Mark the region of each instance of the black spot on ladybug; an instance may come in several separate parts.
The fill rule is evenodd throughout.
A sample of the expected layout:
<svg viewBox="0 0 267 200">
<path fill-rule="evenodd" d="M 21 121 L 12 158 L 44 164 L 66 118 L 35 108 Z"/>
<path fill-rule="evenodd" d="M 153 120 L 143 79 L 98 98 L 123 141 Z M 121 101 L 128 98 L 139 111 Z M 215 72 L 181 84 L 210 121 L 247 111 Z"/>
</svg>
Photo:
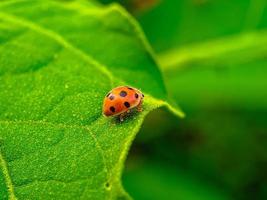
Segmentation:
<svg viewBox="0 0 267 200">
<path fill-rule="evenodd" d="M 126 87 L 130 90 L 132 90 L 134 89 L 130 87 Z"/>
<path fill-rule="evenodd" d="M 109 93 L 105 96 L 107 97 L 112 93 Z"/>
<path fill-rule="evenodd" d="M 122 97 L 123 97 L 127 96 L 127 92 L 125 91 L 121 91 L 119 95 Z"/>
<path fill-rule="evenodd" d="M 112 100 L 116 97 L 114 95 L 110 95 L 109 98 L 111 100 Z"/>
<path fill-rule="evenodd" d="M 138 99 L 139 96 L 136 92 L 135 94 L 135 98 Z"/>
<path fill-rule="evenodd" d="M 115 111 L 115 107 L 111 106 L 110 109 L 110 111 L 114 113 Z"/>
<path fill-rule="evenodd" d="M 125 107 L 129 108 L 130 107 L 130 103 L 128 102 L 124 102 Z"/>
</svg>

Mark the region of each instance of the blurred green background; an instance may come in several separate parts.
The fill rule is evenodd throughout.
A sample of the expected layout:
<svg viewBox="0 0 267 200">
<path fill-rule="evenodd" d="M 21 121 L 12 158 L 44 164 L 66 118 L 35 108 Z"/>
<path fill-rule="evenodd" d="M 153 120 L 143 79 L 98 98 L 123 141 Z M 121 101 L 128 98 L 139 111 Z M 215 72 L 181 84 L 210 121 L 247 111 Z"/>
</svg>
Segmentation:
<svg viewBox="0 0 267 200">
<path fill-rule="evenodd" d="M 200 199 L 267 199 L 267 0 L 121 0 L 120 3 L 135 16 L 140 23 L 149 41 L 156 53 L 170 96 L 186 113 L 186 118 L 178 121 L 163 110 L 150 114 L 132 148 L 127 161 L 123 178 L 123 183 L 127 191 L 136 199 L 179 199 L 183 200 Z M 103 3 L 111 3 L 111 0 L 102 0 Z"/>
</svg>

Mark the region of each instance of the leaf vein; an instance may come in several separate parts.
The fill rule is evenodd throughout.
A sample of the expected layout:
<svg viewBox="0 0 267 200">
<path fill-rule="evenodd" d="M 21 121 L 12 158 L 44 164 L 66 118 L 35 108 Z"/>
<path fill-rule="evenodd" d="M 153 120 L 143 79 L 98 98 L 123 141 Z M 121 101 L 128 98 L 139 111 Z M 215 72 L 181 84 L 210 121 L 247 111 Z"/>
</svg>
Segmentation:
<svg viewBox="0 0 267 200">
<path fill-rule="evenodd" d="M 82 178 L 82 179 L 71 180 L 69 181 L 56 179 L 40 180 L 34 180 L 34 181 L 19 185 L 14 186 L 17 188 L 26 187 L 33 184 L 43 182 L 43 183 L 48 182 L 57 182 L 63 184 L 68 184 L 81 181 L 87 181 L 90 179 L 86 178 Z M 100 173 L 103 171 L 98 172 Z"/>
<path fill-rule="evenodd" d="M 108 171 L 106 160 L 104 156 L 104 151 L 103 149 L 97 140 L 97 139 L 93 133 L 94 132 L 91 132 L 88 128 L 88 131 L 91 136 L 94 140 L 99 152 L 101 155 L 104 166 L 104 168 L 109 179 L 111 176 L 109 170 Z"/>
<path fill-rule="evenodd" d="M 10 174 L 8 170 L 7 162 L 5 161 L 1 148 L 0 149 L 0 166 L 2 169 L 4 176 L 8 189 L 9 195 L 9 199 L 11 200 L 15 200 L 18 198 L 16 198 L 13 185 Z"/>
<path fill-rule="evenodd" d="M 33 22 L 13 15 L 7 14 L 3 12 L 0 12 L 0 15 L 2 18 L 17 24 L 21 25 L 30 29 L 46 36 L 54 40 L 64 47 L 65 48 L 73 52 L 73 53 L 92 65 L 93 66 L 108 78 L 112 87 L 114 86 L 114 82 L 113 84 L 114 79 L 113 74 L 101 63 L 97 61 L 91 56 L 85 53 L 74 46 L 65 39 L 62 36 L 55 32 L 49 29 L 43 27 Z"/>
</svg>

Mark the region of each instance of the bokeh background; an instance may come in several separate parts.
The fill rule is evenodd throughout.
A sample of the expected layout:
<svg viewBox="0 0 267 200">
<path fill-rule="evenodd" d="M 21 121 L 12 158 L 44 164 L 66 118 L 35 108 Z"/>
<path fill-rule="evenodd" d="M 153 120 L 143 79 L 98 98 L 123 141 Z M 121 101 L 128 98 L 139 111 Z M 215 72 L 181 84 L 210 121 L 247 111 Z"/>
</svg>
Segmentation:
<svg viewBox="0 0 267 200">
<path fill-rule="evenodd" d="M 178 120 L 163 110 L 150 114 L 133 145 L 126 164 L 123 179 L 124 188 L 136 199 L 164 199 L 195 200 L 240 199 L 267 199 L 267 0 L 122 0 L 117 2 L 121 3 L 139 22 L 154 50 L 161 67 L 170 97 L 175 102 L 186 112 L 186 119 Z M 110 0 L 101 0 L 106 4 L 114 2 Z"/>
</svg>

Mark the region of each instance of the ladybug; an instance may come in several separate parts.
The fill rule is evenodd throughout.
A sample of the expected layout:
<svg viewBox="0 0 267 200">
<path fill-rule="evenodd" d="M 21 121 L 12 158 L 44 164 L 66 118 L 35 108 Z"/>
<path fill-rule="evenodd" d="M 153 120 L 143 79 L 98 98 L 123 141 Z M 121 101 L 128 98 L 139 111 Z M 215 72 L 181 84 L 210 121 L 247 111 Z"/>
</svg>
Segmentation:
<svg viewBox="0 0 267 200">
<path fill-rule="evenodd" d="M 127 86 L 120 86 L 113 89 L 105 96 L 103 104 L 103 114 L 108 117 L 111 116 L 119 116 L 120 121 L 123 121 L 124 116 L 128 113 L 129 113 L 131 109 L 136 108 L 137 108 L 138 113 L 142 111 L 142 104 L 144 96 L 144 94 L 139 90 L 135 88 Z"/>
</svg>

